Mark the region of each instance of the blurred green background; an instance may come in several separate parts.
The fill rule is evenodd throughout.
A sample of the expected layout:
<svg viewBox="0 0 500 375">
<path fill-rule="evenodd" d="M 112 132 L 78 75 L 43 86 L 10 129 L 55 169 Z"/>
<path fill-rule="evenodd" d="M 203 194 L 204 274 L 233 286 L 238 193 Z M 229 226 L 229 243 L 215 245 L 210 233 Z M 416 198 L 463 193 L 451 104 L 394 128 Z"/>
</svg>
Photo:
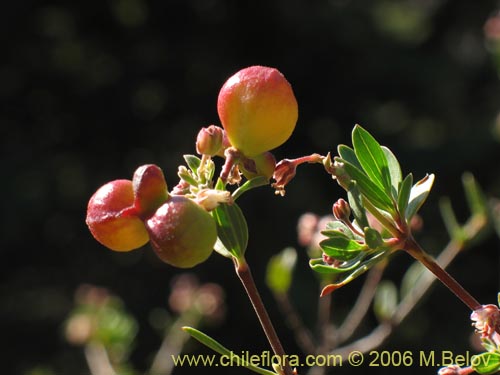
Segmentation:
<svg viewBox="0 0 500 375">
<path fill-rule="evenodd" d="M 137 166 L 151 162 L 163 167 L 170 188 L 177 183 L 176 171 L 184 153 L 195 153 L 194 143 L 198 128 L 217 122 L 216 101 L 219 88 L 228 77 L 241 68 L 255 64 L 273 66 L 282 71 L 293 86 L 299 105 L 299 121 L 293 137 L 274 153 L 278 159 L 318 152 L 323 154 L 348 141 L 353 124 L 360 123 L 397 154 L 406 173 L 413 171 L 416 178 L 430 171 L 438 174 L 434 191 L 423 210 L 424 232 L 423 242 L 434 255 L 448 240 L 438 213 L 437 198 L 450 195 L 462 220 L 467 216 L 460 179 L 462 171 L 471 171 L 487 193 L 500 198 L 500 127 L 497 117 L 500 110 L 500 61 L 496 43 L 500 35 L 500 27 L 492 20 L 499 8 L 499 1 L 433 0 L 382 0 L 278 1 L 176 0 L 38 1 L 19 0 L 3 4 L 0 14 L 1 41 L 0 78 L 0 123 L 2 147 L 2 233 L 0 287 L 1 372 L 8 374 L 27 374 L 45 370 L 55 374 L 89 374 L 80 348 L 65 343 L 62 324 L 73 306 L 73 294 L 82 282 L 102 286 L 121 298 L 128 312 L 134 315 L 140 324 L 130 362 L 140 371 L 145 370 L 161 339 L 150 323 L 152 310 L 166 308 L 171 278 L 180 271 L 161 263 L 148 247 L 125 255 L 108 251 L 92 239 L 84 223 L 87 200 L 99 186 L 110 180 L 130 177 Z M 288 352 L 300 353 L 263 282 L 267 259 L 286 246 L 297 246 L 295 228 L 298 217 L 307 210 L 326 215 L 342 191 L 318 166 L 302 167 L 283 198 L 275 197 L 271 188 L 262 188 L 240 199 L 250 227 L 248 259 Z M 470 322 L 468 310 L 440 285 L 397 331 L 385 348 L 404 350 L 453 350 L 461 353 L 469 349 Z M 192 270 L 202 282 L 217 282 L 225 287 L 227 308 L 225 321 L 206 330 L 230 348 L 258 353 L 269 348 L 228 260 L 214 254 L 208 261 Z M 450 270 L 481 302 L 494 303 L 499 289 L 499 241 L 493 236 L 457 259 Z M 317 288 L 304 251 L 300 250 L 292 299 L 308 325 L 314 325 Z M 344 312 L 356 297 L 361 282 L 356 281 L 334 296 L 334 311 Z M 401 254 L 390 265 L 387 276 L 398 280 L 411 261 Z M 368 332 L 376 320 L 369 314 L 360 333 Z M 248 373 L 244 369 L 218 369 L 218 374 Z M 367 369 L 338 368 L 335 373 L 361 373 Z M 436 369 L 404 369 L 409 373 L 435 373 Z M 195 369 L 177 368 L 173 374 L 191 374 Z M 205 352 L 191 342 L 190 351 Z M 378 369 L 393 374 L 401 369 Z"/>
</svg>

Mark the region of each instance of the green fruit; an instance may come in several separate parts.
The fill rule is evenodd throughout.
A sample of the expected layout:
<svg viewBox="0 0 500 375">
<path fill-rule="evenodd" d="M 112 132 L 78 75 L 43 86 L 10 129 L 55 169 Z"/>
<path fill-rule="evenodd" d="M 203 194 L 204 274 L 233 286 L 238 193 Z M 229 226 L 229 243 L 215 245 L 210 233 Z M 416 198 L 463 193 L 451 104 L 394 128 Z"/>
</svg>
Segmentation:
<svg viewBox="0 0 500 375">
<path fill-rule="evenodd" d="M 149 239 L 148 233 L 142 221 L 137 215 L 134 205 L 134 194 L 131 180 L 115 180 L 104 185 L 98 189 L 89 201 L 87 209 L 86 223 L 95 239 L 105 246 L 112 250 L 119 251 L 128 251 L 136 249 L 147 243 Z"/>
<path fill-rule="evenodd" d="M 177 196 L 173 195 L 167 202 L 160 206 L 153 216 L 146 221 L 146 226 L 150 236 L 151 244 L 157 255 L 165 262 L 173 266 L 181 268 L 190 268 L 206 260 L 212 252 L 217 238 L 217 231 L 215 222 L 210 214 L 201 207 L 191 200 L 183 196 Z"/>
</svg>

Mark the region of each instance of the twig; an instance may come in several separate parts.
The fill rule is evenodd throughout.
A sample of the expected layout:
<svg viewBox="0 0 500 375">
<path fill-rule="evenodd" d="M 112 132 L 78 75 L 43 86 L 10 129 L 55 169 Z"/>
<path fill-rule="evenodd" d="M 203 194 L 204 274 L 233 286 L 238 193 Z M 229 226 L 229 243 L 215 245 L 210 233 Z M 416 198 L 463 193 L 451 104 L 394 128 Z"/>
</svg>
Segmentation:
<svg viewBox="0 0 500 375">
<path fill-rule="evenodd" d="M 87 344 L 84 348 L 84 354 L 89 368 L 92 375 L 117 375 L 111 363 L 107 352 L 104 346 L 100 344 L 96 343 Z"/>
<path fill-rule="evenodd" d="M 295 309 L 290 300 L 287 293 L 275 293 L 274 296 L 278 303 L 278 305 L 286 319 L 290 329 L 294 332 L 297 343 L 305 353 L 309 354 L 313 354 L 316 350 L 316 346 L 314 342 L 313 337 L 309 329 L 305 327 L 302 320 L 300 316 Z"/>
<path fill-rule="evenodd" d="M 183 331 L 182 327 L 186 325 L 192 326 L 196 326 L 199 322 L 201 318 L 201 314 L 195 313 L 191 310 L 188 311 L 175 320 L 175 321 L 170 327 L 164 337 L 159 349 L 156 353 L 149 371 L 149 375 L 170 375 L 174 368 L 174 363 L 172 360 L 172 356 L 179 355 L 183 347 L 190 336 Z"/>
<path fill-rule="evenodd" d="M 437 280 L 431 272 L 424 272 L 412 289 L 397 306 L 391 319 L 379 325 L 368 335 L 348 345 L 334 349 L 329 353 L 341 355 L 343 359 L 353 350 L 358 350 L 365 353 L 378 347 L 389 337 L 395 327 L 399 325 L 405 319 L 431 287 L 433 283 Z M 448 266 L 455 257 L 467 246 L 467 242 L 451 240 L 437 258 L 436 262 L 444 269 Z M 464 227 L 464 231 L 469 239 L 472 239 L 487 226 L 487 220 L 483 215 L 477 217 L 473 216 Z"/>
<path fill-rule="evenodd" d="M 292 375 L 293 373 L 291 367 L 289 366 L 285 352 L 272 323 L 265 307 L 258 291 L 249 266 L 244 259 L 238 259 L 235 263 L 235 269 L 238 276 L 244 287 L 262 327 L 270 345 L 275 355 L 279 357 L 283 362 L 283 370 L 285 375 Z"/>
<path fill-rule="evenodd" d="M 366 278 L 359 295 L 354 305 L 341 325 L 335 333 L 334 340 L 334 344 L 338 345 L 344 342 L 351 337 L 359 326 L 369 310 L 371 304 L 387 263 L 383 262 L 378 264 L 369 271 Z"/>
</svg>

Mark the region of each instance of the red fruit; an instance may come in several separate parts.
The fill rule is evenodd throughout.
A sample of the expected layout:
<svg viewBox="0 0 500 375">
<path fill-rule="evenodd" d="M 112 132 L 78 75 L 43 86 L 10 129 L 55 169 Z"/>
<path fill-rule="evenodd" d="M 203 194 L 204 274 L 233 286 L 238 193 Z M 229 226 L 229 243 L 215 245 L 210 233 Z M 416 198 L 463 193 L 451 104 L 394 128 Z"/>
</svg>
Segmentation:
<svg viewBox="0 0 500 375">
<path fill-rule="evenodd" d="M 86 222 L 94 238 L 102 244 L 112 250 L 119 251 L 128 251 L 139 248 L 148 242 L 149 238 L 148 233 L 142 221 L 137 215 L 134 205 L 134 197 L 132 181 L 128 180 L 115 180 L 104 185 L 98 189 L 90 199 L 88 204 Z"/>
<path fill-rule="evenodd" d="M 166 202 L 169 196 L 168 189 L 162 170 L 156 165 L 149 164 L 139 167 L 135 172 L 133 178 L 133 188 L 135 199 L 134 205 L 137 210 L 139 216 L 144 219 L 152 215 L 156 210 L 159 207 Z"/>
<path fill-rule="evenodd" d="M 253 157 L 280 146 L 289 138 L 295 127 L 298 116 L 298 105 L 290 85 L 283 75 L 276 69 L 262 66 L 253 66 L 241 70 L 227 80 L 221 89 L 218 98 L 218 111 L 220 119 L 232 146 L 238 149 L 247 157 Z"/>
<path fill-rule="evenodd" d="M 153 216 L 145 222 L 149 232 L 152 247 L 160 258 L 165 262 L 173 266 L 181 268 L 190 268 L 206 260 L 211 254 L 217 238 L 217 232 L 215 222 L 210 214 L 191 200 L 183 196 L 172 196 L 169 200 L 159 208 Z"/>
</svg>

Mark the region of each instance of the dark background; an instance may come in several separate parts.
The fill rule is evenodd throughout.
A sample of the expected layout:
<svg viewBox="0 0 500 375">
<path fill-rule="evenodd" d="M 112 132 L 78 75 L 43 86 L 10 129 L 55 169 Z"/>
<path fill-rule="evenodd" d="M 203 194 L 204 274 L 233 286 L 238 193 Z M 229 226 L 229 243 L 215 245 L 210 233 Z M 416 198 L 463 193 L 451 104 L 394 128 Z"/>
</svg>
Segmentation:
<svg viewBox="0 0 500 375">
<path fill-rule="evenodd" d="M 151 310 L 165 306 L 171 278 L 180 271 L 159 262 L 149 247 L 125 255 L 106 250 L 91 237 L 84 223 L 87 200 L 102 183 L 119 178 L 129 178 L 139 165 L 152 162 L 163 167 L 170 188 L 177 183 L 176 171 L 184 153 L 194 153 L 194 141 L 199 127 L 219 123 L 216 108 L 217 91 L 226 79 L 240 68 L 256 64 L 277 67 L 292 84 L 299 104 L 299 123 L 291 139 L 274 153 L 278 159 L 318 152 L 324 154 L 349 140 L 352 125 L 360 123 L 397 154 L 406 173 L 412 171 L 417 178 L 431 171 L 438 176 L 429 202 L 423 210 L 425 243 L 435 255 L 448 239 L 436 205 L 440 196 L 450 195 L 461 219 L 468 217 L 460 181 L 462 171 L 472 171 L 488 194 L 500 197 L 500 127 L 494 124 L 500 108 L 500 83 L 492 44 L 485 39 L 483 25 L 498 9 L 498 1 L 434 0 L 314 1 L 142 0 L 80 1 L 19 1 L 5 2 L 0 13 L 1 42 L 0 95 L 2 230 L 0 293 L 1 370 L 7 374 L 28 374 L 32 368 L 45 368 L 57 374 L 88 374 L 81 350 L 64 342 L 62 324 L 73 305 L 73 293 L 82 282 L 103 286 L 122 298 L 128 311 L 135 315 L 141 326 L 130 361 L 141 372 L 161 340 L 147 322 Z M 300 169 L 285 198 L 275 197 L 270 187 L 262 188 L 240 199 L 251 233 L 247 257 L 288 352 L 300 353 L 263 282 L 267 259 L 286 246 L 296 246 L 296 219 L 307 210 L 326 215 L 342 191 L 317 165 Z M 453 350 L 461 354 L 469 349 L 469 311 L 440 285 L 397 331 L 385 348 L 403 350 Z M 256 319 L 228 260 L 214 254 L 208 261 L 192 270 L 202 281 L 225 285 L 228 316 L 220 325 L 207 330 L 230 348 L 258 353 L 268 349 Z M 493 236 L 458 258 L 449 271 L 483 303 L 495 303 L 499 285 L 498 239 Z M 307 324 L 314 324 L 317 287 L 301 247 L 292 297 Z M 356 296 L 360 281 L 338 292 L 336 308 L 345 310 Z M 388 277 L 398 280 L 410 262 L 403 254 L 395 258 L 388 270 Z M 376 320 L 369 314 L 361 332 L 368 332 Z M 341 368 L 336 373 L 361 372 L 368 370 Z M 195 369 L 177 368 L 175 374 L 189 374 Z M 436 368 L 416 369 L 415 373 L 435 373 Z M 218 369 L 218 374 L 233 373 L 235 369 Z M 401 369 L 377 369 L 386 373 Z"/>
</svg>

